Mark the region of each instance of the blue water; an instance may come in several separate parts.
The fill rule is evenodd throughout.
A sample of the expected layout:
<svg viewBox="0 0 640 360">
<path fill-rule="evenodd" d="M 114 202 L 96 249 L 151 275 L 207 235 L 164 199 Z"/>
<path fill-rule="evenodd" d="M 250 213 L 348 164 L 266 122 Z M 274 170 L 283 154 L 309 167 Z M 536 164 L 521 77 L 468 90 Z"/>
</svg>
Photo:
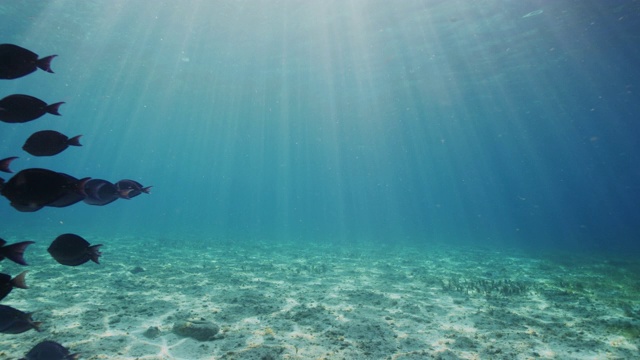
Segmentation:
<svg viewBox="0 0 640 360">
<path fill-rule="evenodd" d="M 4 2 L 0 6 L 0 42 L 20 45 L 42 55 L 59 54 L 52 64 L 55 75 L 39 71 L 26 77 L 0 83 L 0 96 L 23 92 L 51 103 L 65 100 L 60 117 L 49 115 L 27 124 L 0 124 L 0 157 L 19 156 L 11 168 L 44 167 L 79 177 L 89 176 L 114 181 L 128 177 L 154 187 L 151 194 L 98 207 L 80 203 L 64 209 L 47 208 L 35 213 L 19 213 L 1 198 L 2 238 L 52 238 L 66 231 L 88 236 L 156 236 L 175 243 L 194 238 L 210 239 L 412 243 L 452 242 L 539 249 L 636 251 L 640 249 L 640 95 L 640 3 L 631 0 L 467 1 L 342 1 L 56 1 Z M 57 130 L 71 136 L 82 134 L 83 148 L 71 148 L 52 158 L 34 158 L 20 149 L 29 134 L 45 129 Z"/>
</svg>

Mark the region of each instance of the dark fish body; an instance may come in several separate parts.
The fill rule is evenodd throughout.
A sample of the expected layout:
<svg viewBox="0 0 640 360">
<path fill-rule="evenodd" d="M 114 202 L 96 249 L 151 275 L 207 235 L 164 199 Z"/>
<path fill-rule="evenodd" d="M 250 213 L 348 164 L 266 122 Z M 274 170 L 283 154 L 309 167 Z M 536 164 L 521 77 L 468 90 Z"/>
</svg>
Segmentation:
<svg viewBox="0 0 640 360">
<path fill-rule="evenodd" d="M 79 354 L 70 354 L 69 350 L 60 344 L 56 342 L 52 341 L 44 341 L 39 343 L 30 350 L 21 360 L 74 360 L 79 358 Z"/>
<path fill-rule="evenodd" d="M 26 248 L 30 245 L 35 243 L 32 241 L 27 241 L 16 243 L 9 245 L 5 245 L 7 244 L 5 240 L 0 238 L 0 261 L 6 258 L 18 264 L 23 265 L 27 265 L 24 259 L 24 253 Z"/>
<path fill-rule="evenodd" d="M 31 314 L 20 311 L 10 306 L 0 305 L 0 333 L 11 334 L 17 334 L 25 332 L 31 329 L 34 329 L 40 332 L 39 327 L 41 323 L 32 321 Z"/>
<path fill-rule="evenodd" d="M 44 341 L 39 343 L 30 350 L 21 360 L 74 360 L 79 358 L 79 354 L 70 354 L 69 350 L 60 344 L 56 342 L 52 341 Z"/>
<path fill-rule="evenodd" d="M 25 123 L 36 119 L 48 113 L 60 116 L 59 107 L 65 102 L 60 102 L 48 105 L 48 104 L 41 100 L 32 96 L 19 94 L 15 94 L 6 97 L 0 100 L 0 121 L 11 123 Z"/>
<path fill-rule="evenodd" d="M 0 79 L 15 79 L 29 74 L 35 71 L 39 68 L 50 73 L 53 73 L 50 66 L 51 60 L 58 55 L 50 55 L 39 60 L 38 55 L 29 50 L 23 48 L 12 44 L 0 44 Z"/>
<path fill-rule="evenodd" d="M 139 195 L 143 193 L 149 194 L 151 186 L 144 187 L 143 185 L 136 181 L 127 179 L 124 179 L 119 181 L 115 184 L 118 191 L 120 197 L 126 199 L 130 199 Z"/>
<path fill-rule="evenodd" d="M 52 207 L 66 207 L 74 204 L 84 199 L 86 195 L 83 191 L 77 191 L 80 189 L 68 189 L 61 197 L 45 206 Z M 69 183 L 76 183 L 81 180 L 64 173 L 58 173 L 61 175 L 66 177 Z M 83 180 L 82 184 L 83 183 L 87 180 Z M 81 184 L 77 185 L 81 187 Z"/>
<path fill-rule="evenodd" d="M 84 184 L 89 178 L 78 179 L 63 173 L 58 173 L 50 170 L 37 168 L 31 168 L 20 171 L 2 186 L 1 194 L 11 201 L 11 205 L 19 211 L 36 211 L 45 206 L 55 202 L 64 196 L 69 192 L 74 192 L 84 195 Z"/>
<path fill-rule="evenodd" d="M 115 185 L 108 181 L 100 179 L 90 179 L 85 185 L 85 190 L 86 196 L 83 201 L 88 204 L 93 205 L 102 206 L 111 203 L 119 198 L 119 194 L 118 190 Z"/>
<path fill-rule="evenodd" d="M 95 245 L 91 245 L 86 240 L 79 236 L 74 234 L 64 234 L 57 237 L 52 243 L 48 249 L 48 251 L 55 260 L 62 265 L 77 266 L 85 263 L 90 260 L 98 264 L 101 254 L 99 249 L 103 244 Z"/>
<path fill-rule="evenodd" d="M 82 146 L 79 142 L 80 135 L 70 138 L 63 134 L 52 130 L 43 130 L 34 133 L 28 138 L 22 148 L 31 155 L 38 156 L 53 156 L 65 150 L 69 146 Z"/>
<path fill-rule="evenodd" d="M 0 301 L 4 298 L 15 288 L 19 288 L 26 289 L 28 288 L 25 281 L 25 277 L 27 272 L 26 270 L 18 275 L 14 278 L 7 274 L 0 273 Z"/>
<path fill-rule="evenodd" d="M 0 171 L 2 171 L 8 173 L 12 173 L 11 169 L 9 167 L 12 161 L 18 158 L 16 157 L 10 157 L 0 160 Z"/>
</svg>

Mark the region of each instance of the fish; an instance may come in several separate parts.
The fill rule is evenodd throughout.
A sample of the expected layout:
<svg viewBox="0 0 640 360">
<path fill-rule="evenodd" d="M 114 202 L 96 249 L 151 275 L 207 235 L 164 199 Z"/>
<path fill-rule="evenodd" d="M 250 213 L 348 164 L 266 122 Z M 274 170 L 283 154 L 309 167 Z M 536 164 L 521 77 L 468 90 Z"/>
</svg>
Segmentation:
<svg viewBox="0 0 640 360">
<path fill-rule="evenodd" d="M 27 75 L 35 71 L 39 68 L 47 72 L 52 73 L 51 62 L 57 55 L 51 55 L 43 58 L 39 58 L 38 55 L 31 51 L 16 45 L 10 44 L 0 44 L 0 79 L 16 79 Z"/>
<path fill-rule="evenodd" d="M 28 271 L 24 271 L 12 279 L 9 274 L 0 273 L 0 301 L 4 298 L 15 288 L 27 289 L 28 287 L 26 284 L 25 277 Z"/>
<path fill-rule="evenodd" d="M 115 184 L 119 194 L 121 198 L 130 199 L 139 195 L 143 193 L 149 194 L 152 186 L 145 187 L 137 181 L 126 179 L 124 179 L 119 181 Z"/>
<path fill-rule="evenodd" d="M 18 334 L 34 329 L 40 333 L 41 322 L 34 322 L 31 316 L 31 313 L 26 313 L 12 307 L 4 305 L 0 305 L 0 333 L 11 334 Z"/>
<path fill-rule="evenodd" d="M 119 198 L 119 194 L 118 190 L 115 185 L 106 180 L 98 179 L 90 179 L 85 185 L 85 192 L 87 195 L 83 201 L 88 204 L 93 205 L 102 206 L 111 203 Z"/>
<path fill-rule="evenodd" d="M 60 199 L 71 191 L 86 197 L 84 190 L 84 185 L 90 178 L 77 179 L 69 175 L 45 169 L 37 168 L 29 168 L 16 173 L 14 176 L 1 186 L 0 194 L 10 200 L 12 206 L 17 210 L 25 212 L 36 211 Z"/>
<path fill-rule="evenodd" d="M 90 260 L 98 264 L 99 264 L 99 257 L 102 255 L 99 249 L 103 244 L 92 245 L 80 236 L 68 233 L 58 236 L 49 247 L 48 251 L 53 258 L 59 263 L 63 265 L 76 266 L 86 263 Z"/>
<path fill-rule="evenodd" d="M 48 105 L 47 103 L 39 99 L 29 95 L 15 94 L 14 95 L 10 95 L 0 100 L 0 121 L 8 123 L 25 123 L 36 119 L 48 113 L 53 115 L 62 116 L 59 112 L 59 107 L 66 102 L 59 102 Z"/>
<path fill-rule="evenodd" d="M 48 341 L 43 341 L 34 346 L 24 357 L 18 360 L 75 360 L 79 358 L 80 354 L 78 353 L 70 354 L 69 350 L 60 344 L 54 341 L 50 341 L 46 340 Z"/>
<path fill-rule="evenodd" d="M 13 161 L 19 157 L 12 156 L 14 157 L 10 157 L 0 160 L 0 171 L 8 173 L 13 173 L 13 172 L 9 167 L 12 161 Z"/>
<path fill-rule="evenodd" d="M 78 135 L 70 138 L 59 132 L 51 130 L 43 130 L 34 133 L 28 138 L 22 148 L 31 155 L 36 156 L 52 156 L 58 154 L 63 151 L 69 146 L 82 146 L 79 141 L 79 140 L 82 135 Z"/>
<path fill-rule="evenodd" d="M 15 243 L 10 245 L 6 245 L 7 243 L 4 239 L 0 238 L 0 261 L 6 258 L 18 264 L 23 265 L 28 265 L 24 259 L 24 253 L 27 247 L 36 242 L 30 241 L 26 241 Z"/>
</svg>

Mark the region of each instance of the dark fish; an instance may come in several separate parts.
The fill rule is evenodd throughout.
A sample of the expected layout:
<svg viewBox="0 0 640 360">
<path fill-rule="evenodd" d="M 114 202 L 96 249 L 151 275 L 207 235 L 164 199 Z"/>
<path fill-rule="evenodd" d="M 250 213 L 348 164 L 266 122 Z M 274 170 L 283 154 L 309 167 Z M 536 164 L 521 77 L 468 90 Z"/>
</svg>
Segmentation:
<svg viewBox="0 0 640 360">
<path fill-rule="evenodd" d="M 88 204 L 93 205 L 102 206 L 111 203 L 119 198 L 119 194 L 118 190 L 115 185 L 105 180 L 99 179 L 90 179 L 85 185 L 85 192 L 87 195 L 83 201 Z"/>
<path fill-rule="evenodd" d="M 6 258 L 18 264 L 23 265 L 27 265 L 24 259 L 24 253 L 27 247 L 35 242 L 31 241 L 27 241 L 16 243 L 9 245 L 5 245 L 7 244 L 5 240 L 0 238 L 0 261 Z"/>
<path fill-rule="evenodd" d="M 60 116 L 59 107 L 65 102 L 60 102 L 48 105 L 43 101 L 32 96 L 19 94 L 15 94 L 6 97 L 0 100 L 0 121 L 11 123 L 25 123 L 36 119 L 48 113 Z"/>
<path fill-rule="evenodd" d="M 54 259 L 62 265 L 77 266 L 85 263 L 90 260 L 98 264 L 101 253 L 99 250 L 102 244 L 91 246 L 86 240 L 79 236 L 74 234 L 64 234 L 57 237 L 52 243 L 48 249 L 48 251 Z"/>
<path fill-rule="evenodd" d="M 18 360 L 75 360 L 79 358 L 80 354 L 76 353 L 74 354 L 70 354 L 69 350 L 60 344 L 56 342 L 52 341 L 44 341 L 39 343 L 35 346 L 26 354 L 24 358 Z"/>
<path fill-rule="evenodd" d="M 11 334 L 17 334 L 25 332 L 31 329 L 35 329 L 36 331 L 40 331 L 39 327 L 42 323 L 33 321 L 30 313 L 25 313 L 10 306 L 0 305 L 0 333 Z"/>
<path fill-rule="evenodd" d="M 12 161 L 18 158 L 19 157 L 10 157 L 0 160 L 0 171 L 2 171 L 8 173 L 12 173 L 11 169 L 9 167 Z"/>
<path fill-rule="evenodd" d="M 11 44 L 0 44 L 0 79 L 15 79 L 29 74 L 33 72 L 38 68 L 50 73 L 53 73 L 50 66 L 51 60 L 58 55 L 53 55 L 38 59 L 38 55 L 24 48 Z"/>
<path fill-rule="evenodd" d="M 67 189 L 63 196 L 45 206 L 52 207 L 66 207 L 74 204 L 84 199 L 87 195 L 82 191 L 77 191 L 77 189 Z M 71 183 L 79 181 L 78 179 L 67 174 L 63 173 L 58 173 L 68 178 L 67 179 Z"/>
<path fill-rule="evenodd" d="M 3 185 L 0 193 L 11 201 L 11 205 L 19 211 L 35 211 L 60 199 L 70 191 L 75 192 L 84 196 L 84 185 L 90 178 L 77 179 L 64 173 L 60 173 L 45 169 L 35 168 L 30 168 L 19 172 Z"/>
<path fill-rule="evenodd" d="M 124 179 L 119 181 L 115 184 L 119 194 L 121 198 L 130 199 L 139 195 L 143 193 L 149 194 L 151 186 L 143 187 L 143 185 L 136 181 L 127 179 Z"/>
<path fill-rule="evenodd" d="M 10 275 L 6 274 L 0 273 L 0 301 L 5 297 L 11 292 L 14 287 L 17 288 L 27 289 L 28 288 L 25 281 L 25 276 L 28 271 L 24 271 L 12 279 Z"/>
<path fill-rule="evenodd" d="M 79 142 L 80 135 L 70 138 L 65 135 L 53 130 L 43 130 L 34 133 L 28 138 L 22 148 L 31 155 L 38 156 L 50 156 L 55 155 L 65 150 L 69 146 L 82 146 Z"/>
</svg>

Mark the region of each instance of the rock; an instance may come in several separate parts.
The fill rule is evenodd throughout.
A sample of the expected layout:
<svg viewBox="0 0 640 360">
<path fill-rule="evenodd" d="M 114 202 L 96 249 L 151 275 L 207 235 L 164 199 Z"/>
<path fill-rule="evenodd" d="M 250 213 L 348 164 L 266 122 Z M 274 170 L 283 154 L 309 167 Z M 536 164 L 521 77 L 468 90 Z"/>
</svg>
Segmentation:
<svg viewBox="0 0 640 360">
<path fill-rule="evenodd" d="M 129 273 L 136 274 L 146 271 L 145 270 L 145 269 L 139 266 L 137 266 L 129 271 L 131 272 Z"/>
<path fill-rule="evenodd" d="M 158 337 L 159 337 L 161 332 L 159 328 L 155 326 L 151 326 L 153 327 L 149 327 L 142 335 L 149 339 L 154 339 Z"/>
<path fill-rule="evenodd" d="M 174 333 L 180 336 L 192 338 L 199 341 L 209 341 L 214 340 L 220 329 L 218 325 L 212 322 L 203 319 L 197 320 L 180 320 L 173 324 L 173 330 Z"/>
</svg>

